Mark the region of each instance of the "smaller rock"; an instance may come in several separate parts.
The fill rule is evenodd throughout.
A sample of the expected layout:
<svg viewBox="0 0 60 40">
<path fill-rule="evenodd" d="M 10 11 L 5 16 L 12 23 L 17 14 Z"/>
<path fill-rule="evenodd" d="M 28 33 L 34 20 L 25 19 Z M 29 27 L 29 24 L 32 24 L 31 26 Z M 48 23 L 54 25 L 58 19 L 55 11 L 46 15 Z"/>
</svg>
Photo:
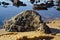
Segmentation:
<svg viewBox="0 0 60 40">
<path fill-rule="evenodd" d="M 3 1 L 2 4 L 4 5 L 8 5 L 10 4 Z"/>
</svg>

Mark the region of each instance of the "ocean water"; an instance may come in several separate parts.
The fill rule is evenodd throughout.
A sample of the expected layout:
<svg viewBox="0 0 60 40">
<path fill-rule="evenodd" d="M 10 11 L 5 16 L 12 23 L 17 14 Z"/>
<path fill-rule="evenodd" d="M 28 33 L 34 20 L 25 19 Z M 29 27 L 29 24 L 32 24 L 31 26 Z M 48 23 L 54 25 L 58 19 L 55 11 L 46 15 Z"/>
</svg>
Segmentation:
<svg viewBox="0 0 60 40">
<path fill-rule="evenodd" d="M 14 16 L 19 13 L 25 10 L 33 10 L 32 7 L 33 5 L 28 1 L 30 0 L 19 0 L 24 2 L 22 3 L 24 3 L 28 6 L 18 6 L 20 7 L 13 6 L 13 3 L 9 0 L 0 0 L 0 2 L 4 2 L 3 1 L 8 3 L 10 4 L 6 6 L 2 4 L 0 6 L 0 26 L 3 26 L 3 23 L 7 20 L 11 18 L 13 16 Z M 48 10 L 34 10 L 36 11 L 41 15 L 43 20 L 48 20 L 53 19 L 60 18 L 60 11 L 56 10 L 56 6 L 52 6 L 54 7 L 48 8 Z M 43 3 L 43 1 L 40 2 Z M 54 0 L 54 1 L 55 1 L 56 0 Z"/>
</svg>

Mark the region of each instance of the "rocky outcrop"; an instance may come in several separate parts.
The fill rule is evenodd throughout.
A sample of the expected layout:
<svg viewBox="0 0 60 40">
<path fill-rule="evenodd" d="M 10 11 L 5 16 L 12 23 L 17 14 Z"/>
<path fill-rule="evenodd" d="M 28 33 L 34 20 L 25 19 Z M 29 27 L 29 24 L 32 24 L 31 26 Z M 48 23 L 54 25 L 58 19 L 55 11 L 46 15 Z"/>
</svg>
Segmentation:
<svg viewBox="0 0 60 40">
<path fill-rule="evenodd" d="M 25 11 L 24 11 L 17 15 L 13 17 L 9 20 L 4 23 L 4 27 L 6 31 L 13 32 L 22 32 L 35 31 L 39 31 L 45 33 L 51 33 L 51 32 L 49 28 L 42 20 L 41 15 L 40 15 L 36 12 L 32 10 L 27 10 Z"/>
<path fill-rule="evenodd" d="M 33 4 L 35 1 L 36 0 L 31 0 L 29 1 Z"/>
<path fill-rule="evenodd" d="M 19 7 L 20 6 L 28 6 L 26 4 L 19 0 L 10 0 L 13 4 L 13 6 Z"/>
<path fill-rule="evenodd" d="M 43 4 L 34 4 L 33 7 L 34 10 L 47 10 L 47 9 L 46 5 L 42 3 Z"/>
</svg>

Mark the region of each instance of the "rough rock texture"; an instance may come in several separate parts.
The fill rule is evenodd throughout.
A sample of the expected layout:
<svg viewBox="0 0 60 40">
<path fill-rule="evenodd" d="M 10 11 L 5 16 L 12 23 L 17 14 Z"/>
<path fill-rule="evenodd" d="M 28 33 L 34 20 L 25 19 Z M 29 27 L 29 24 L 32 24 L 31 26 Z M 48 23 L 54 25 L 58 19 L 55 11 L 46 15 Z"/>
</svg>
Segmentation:
<svg viewBox="0 0 60 40">
<path fill-rule="evenodd" d="M 50 29 L 49 28 L 42 20 L 41 15 L 40 15 L 36 12 L 32 10 L 28 10 L 24 11 L 17 15 L 13 17 L 9 20 L 8 20 L 4 23 L 4 27 L 6 31 L 14 32 L 18 31 L 16 32 L 21 32 L 34 31 L 39 31 L 45 33 L 51 33 Z"/>
</svg>

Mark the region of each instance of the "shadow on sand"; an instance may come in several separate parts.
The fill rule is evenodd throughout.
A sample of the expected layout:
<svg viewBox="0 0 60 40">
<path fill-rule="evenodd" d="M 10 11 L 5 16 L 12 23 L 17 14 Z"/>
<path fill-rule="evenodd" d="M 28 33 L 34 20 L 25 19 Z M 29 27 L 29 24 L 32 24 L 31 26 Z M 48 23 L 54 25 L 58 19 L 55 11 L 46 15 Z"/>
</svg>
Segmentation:
<svg viewBox="0 0 60 40">
<path fill-rule="evenodd" d="M 32 38 L 28 38 L 27 36 L 22 37 L 24 38 L 19 38 L 15 40 L 50 40 L 54 38 L 55 37 L 45 36 L 41 36 Z"/>
<path fill-rule="evenodd" d="M 59 29 L 51 28 L 50 29 L 53 35 L 54 34 L 60 33 L 60 30 Z"/>
</svg>

